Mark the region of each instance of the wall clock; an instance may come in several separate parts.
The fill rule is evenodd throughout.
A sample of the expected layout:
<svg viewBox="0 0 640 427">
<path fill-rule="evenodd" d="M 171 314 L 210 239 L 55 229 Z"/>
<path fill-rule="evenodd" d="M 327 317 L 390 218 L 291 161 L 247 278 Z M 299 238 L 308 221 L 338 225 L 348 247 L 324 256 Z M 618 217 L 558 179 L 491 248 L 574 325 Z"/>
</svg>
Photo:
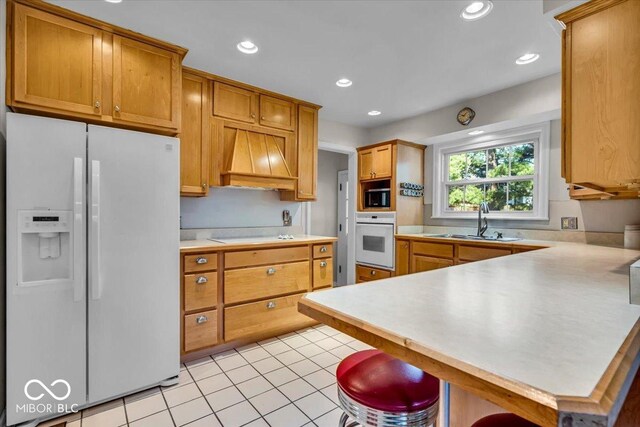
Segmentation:
<svg viewBox="0 0 640 427">
<path fill-rule="evenodd" d="M 474 118 L 476 114 L 474 110 L 468 107 L 464 108 L 458 112 L 457 117 L 457 121 L 462 125 L 469 125 Z"/>
</svg>

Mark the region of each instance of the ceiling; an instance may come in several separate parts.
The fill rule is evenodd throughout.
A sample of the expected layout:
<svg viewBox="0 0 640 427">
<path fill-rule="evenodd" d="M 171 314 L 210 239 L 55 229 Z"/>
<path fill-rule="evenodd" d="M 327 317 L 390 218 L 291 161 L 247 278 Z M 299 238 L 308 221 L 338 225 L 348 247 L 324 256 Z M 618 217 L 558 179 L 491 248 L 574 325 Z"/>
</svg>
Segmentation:
<svg viewBox="0 0 640 427">
<path fill-rule="evenodd" d="M 436 109 L 555 73 L 560 71 L 560 39 L 543 15 L 542 0 L 494 0 L 494 10 L 483 19 L 467 22 L 460 18 L 460 12 L 470 1 L 274 1 L 124 0 L 118 5 L 99 0 L 90 1 L 62 0 L 53 3 L 99 19 L 180 45 L 190 49 L 183 64 L 322 105 L 321 118 L 364 127 L 376 126 Z M 257 54 L 245 55 L 236 50 L 236 44 L 245 39 L 251 40 L 261 48 Z M 516 58 L 529 51 L 540 53 L 541 57 L 536 63 L 522 66 L 514 64 Z M 346 76 L 354 82 L 350 88 L 337 88 L 334 81 Z M 369 110 L 378 110 L 383 113 L 375 118 L 366 115 Z"/>
</svg>

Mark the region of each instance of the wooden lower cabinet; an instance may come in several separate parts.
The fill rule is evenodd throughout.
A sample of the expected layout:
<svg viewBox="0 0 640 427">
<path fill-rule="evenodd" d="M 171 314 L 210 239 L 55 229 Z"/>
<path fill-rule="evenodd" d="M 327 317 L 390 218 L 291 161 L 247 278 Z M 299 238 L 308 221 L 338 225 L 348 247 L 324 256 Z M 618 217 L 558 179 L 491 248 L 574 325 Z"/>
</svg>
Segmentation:
<svg viewBox="0 0 640 427">
<path fill-rule="evenodd" d="M 224 273 L 224 304 L 230 304 L 249 301 L 258 299 L 269 298 L 290 293 L 303 292 L 308 291 L 310 269 L 308 260 L 293 263 L 227 270 Z"/>
<path fill-rule="evenodd" d="M 212 310 L 184 316 L 184 349 L 186 352 L 215 345 L 218 341 L 218 331 L 217 310 Z"/>
<path fill-rule="evenodd" d="M 471 261 L 476 261 L 488 259 L 512 254 L 512 248 L 506 248 L 484 247 L 473 245 L 459 245 L 458 250 L 458 257 L 460 260 Z"/>
<path fill-rule="evenodd" d="M 392 272 L 391 271 L 363 265 L 356 265 L 356 283 L 360 283 L 382 279 L 388 278 L 392 276 Z"/>
<path fill-rule="evenodd" d="M 217 253 L 205 253 L 207 254 L 186 255 L 184 258 L 184 272 L 194 272 L 211 270 L 215 270 L 217 267 Z"/>
<path fill-rule="evenodd" d="M 314 290 L 317 289 L 329 287 L 333 285 L 333 261 L 330 257 L 325 259 L 318 259 L 313 261 L 313 279 L 312 286 Z"/>
<path fill-rule="evenodd" d="M 398 276 L 409 274 L 410 270 L 410 242 L 407 240 L 397 240 L 396 245 L 396 264 L 395 275 Z"/>
<path fill-rule="evenodd" d="M 316 323 L 312 319 L 298 312 L 297 305 L 303 294 L 289 296 L 265 300 L 253 303 L 244 304 L 224 309 L 224 341 L 231 341 L 248 336 L 266 334 L 276 334 L 284 331 L 302 327 Z"/>
<path fill-rule="evenodd" d="M 449 267 L 454 265 L 454 261 L 451 259 L 447 259 L 417 255 L 412 256 L 412 261 L 411 272 L 414 273 L 428 271 L 441 268 Z"/>
</svg>

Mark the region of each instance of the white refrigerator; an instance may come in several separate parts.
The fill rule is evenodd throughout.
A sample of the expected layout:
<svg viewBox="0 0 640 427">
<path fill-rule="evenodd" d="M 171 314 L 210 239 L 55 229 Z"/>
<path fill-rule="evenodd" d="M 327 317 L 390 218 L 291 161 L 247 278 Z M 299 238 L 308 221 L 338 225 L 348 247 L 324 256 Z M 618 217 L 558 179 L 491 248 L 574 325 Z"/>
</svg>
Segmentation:
<svg viewBox="0 0 640 427">
<path fill-rule="evenodd" d="M 42 419 L 159 384 L 175 381 L 179 371 L 179 139 L 68 121 L 10 113 L 7 117 L 7 279 L 6 283 L 7 319 L 7 424 L 11 425 L 36 419 Z"/>
</svg>

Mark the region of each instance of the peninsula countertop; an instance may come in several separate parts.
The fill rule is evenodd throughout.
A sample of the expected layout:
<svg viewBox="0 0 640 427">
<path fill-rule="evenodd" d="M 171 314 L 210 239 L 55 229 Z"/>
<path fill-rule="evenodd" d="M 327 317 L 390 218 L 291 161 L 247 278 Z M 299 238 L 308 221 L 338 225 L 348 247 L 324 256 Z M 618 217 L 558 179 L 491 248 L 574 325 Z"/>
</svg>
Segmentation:
<svg viewBox="0 0 640 427">
<path fill-rule="evenodd" d="M 247 237 L 211 239 L 187 240 L 180 241 L 180 253 L 188 253 L 201 252 L 204 250 L 230 250 L 274 247 L 304 245 L 313 244 L 332 243 L 338 240 L 336 237 L 321 236 L 303 234 L 299 235 L 294 235 L 292 240 L 280 240 L 275 237 Z"/>
<path fill-rule="evenodd" d="M 342 287 L 308 295 L 300 301 L 299 310 L 303 313 L 408 361 L 439 377 L 543 426 L 612 426 L 640 363 L 640 305 L 629 304 L 629 265 L 640 258 L 640 251 L 570 243 L 522 241 L 548 248 L 442 269 L 376 281 L 363 285 Z M 573 423 L 565 424 L 570 416 Z"/>
</svg>

